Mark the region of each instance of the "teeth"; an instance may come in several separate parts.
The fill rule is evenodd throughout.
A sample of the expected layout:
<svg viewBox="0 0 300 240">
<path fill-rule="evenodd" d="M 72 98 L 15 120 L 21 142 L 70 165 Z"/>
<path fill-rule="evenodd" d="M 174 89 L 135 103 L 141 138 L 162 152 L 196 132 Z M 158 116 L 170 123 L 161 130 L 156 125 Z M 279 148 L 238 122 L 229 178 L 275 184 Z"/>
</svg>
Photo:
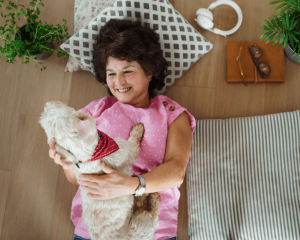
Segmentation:
<svg viewBox="0 0 300 240">
<path fill-rule="evenodd" d="M 128 89 L 121 89 L 123 90 L 119 89 L 117 90 L 120 92 L 125 92 L 129 90 L 131 88 L 126 88 Z"/>
</svg>

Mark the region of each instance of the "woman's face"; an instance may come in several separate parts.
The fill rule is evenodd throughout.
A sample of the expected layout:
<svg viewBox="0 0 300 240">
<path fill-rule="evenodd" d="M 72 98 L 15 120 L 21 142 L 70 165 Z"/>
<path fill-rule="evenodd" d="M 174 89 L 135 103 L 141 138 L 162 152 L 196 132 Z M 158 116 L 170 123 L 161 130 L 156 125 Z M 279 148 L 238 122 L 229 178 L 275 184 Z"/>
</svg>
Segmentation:
<svg viewBox="0 0 300 240">
<path fill-rule="evenodd" d="M 137 108 L 149 108 L 149 98 L 148 87 L 152 77 L 152 74 L 146 75 L 140 64 L 136 61 L 129 62 L 125 60 L 121 60 L 109 57 L 107 67 L 106 65 L 106 70 L 107 84 L 111 92 L 120 102 L 124 103 L 129 104 Z"/>
</svg>

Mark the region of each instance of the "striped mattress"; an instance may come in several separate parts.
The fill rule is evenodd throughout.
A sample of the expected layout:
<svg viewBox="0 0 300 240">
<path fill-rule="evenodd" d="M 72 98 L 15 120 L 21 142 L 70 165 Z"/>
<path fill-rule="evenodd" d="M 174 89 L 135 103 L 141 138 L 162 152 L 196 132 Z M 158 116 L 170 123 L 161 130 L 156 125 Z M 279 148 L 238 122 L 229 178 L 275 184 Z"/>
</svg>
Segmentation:
<svg viewBox="0 0 300 240">
<path fill-rule="evenodd" d="M 193 137 L 193 144 L 186 174 L 188 201 L 189 240 L 300 240 L 300 129 L 300 110 L 297 111 L 261 116 L 220 120 L 197 120 L 197 125 Z"/>
</svg>

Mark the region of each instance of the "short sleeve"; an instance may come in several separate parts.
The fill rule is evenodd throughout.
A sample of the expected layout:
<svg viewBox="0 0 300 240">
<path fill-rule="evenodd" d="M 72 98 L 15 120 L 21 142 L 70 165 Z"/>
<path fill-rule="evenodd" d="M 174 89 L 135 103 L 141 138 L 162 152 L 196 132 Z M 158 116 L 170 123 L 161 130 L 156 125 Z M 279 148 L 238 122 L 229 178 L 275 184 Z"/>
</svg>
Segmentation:
<svg viewBox="0 0 300 240">
<path fill-rule="evenodd" d="M 181 113 L 186 112 L 188 116 L 192 133 L 194 132 L 196 126 L 196 122 L 194 116 L 190 113 L 185 108 L 181 106 L 176 102 L 172 100 L 168 99 L 165 99 L 164 103 L 168 116 L 168 128 L 171 124 Z"/>
<path fill-rule="evenodd" d="M 85 107 L 81 109 L 80 110 L 90 115 L 95 118 L 98 118 L 103 112 L 104 111 L 112 106 L 118 100 L 114 97 L 106 97 L 93 101 L 90 103 Z"/>
</svg>

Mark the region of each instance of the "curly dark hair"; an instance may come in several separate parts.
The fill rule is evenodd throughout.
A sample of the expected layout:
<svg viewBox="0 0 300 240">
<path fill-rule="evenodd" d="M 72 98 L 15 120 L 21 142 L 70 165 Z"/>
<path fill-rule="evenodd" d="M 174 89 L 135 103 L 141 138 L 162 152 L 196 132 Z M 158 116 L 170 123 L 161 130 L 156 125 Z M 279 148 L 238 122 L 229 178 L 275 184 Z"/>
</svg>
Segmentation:
<svg viewBox="0 0 300 240">
<path fill-rule="evenodd" d="M 168 64 L 166 60 L 163 56 L 163 52 L 160 46 L 159 39 L 159 35 L 153 30 L 139 20 L 135 21 L 130 19 L 124 19 L 120 20 L 114 19 L 110 19 L 101 29 L 98 36 L 96 38 L 96 43 L 94 44 L 93 57 L 92 61 L 97 79 L 100 83 L 107 84 L 106 79 L 106 67 L 108 62 L 108 58 L 111 57 L 121 60 L 127 60 L 128 62 L 135 61 L 139 63 L 146 74 L 154 74 L 149 84 L 148 90 L 150 98 L 154 98 L 157 94 L 157 91 L 162 89 L 165 85 L 164 79 L 167 75 Z M 111 92 L 108 87 L 109 96 L 113 96 Z"/>
</svg>

